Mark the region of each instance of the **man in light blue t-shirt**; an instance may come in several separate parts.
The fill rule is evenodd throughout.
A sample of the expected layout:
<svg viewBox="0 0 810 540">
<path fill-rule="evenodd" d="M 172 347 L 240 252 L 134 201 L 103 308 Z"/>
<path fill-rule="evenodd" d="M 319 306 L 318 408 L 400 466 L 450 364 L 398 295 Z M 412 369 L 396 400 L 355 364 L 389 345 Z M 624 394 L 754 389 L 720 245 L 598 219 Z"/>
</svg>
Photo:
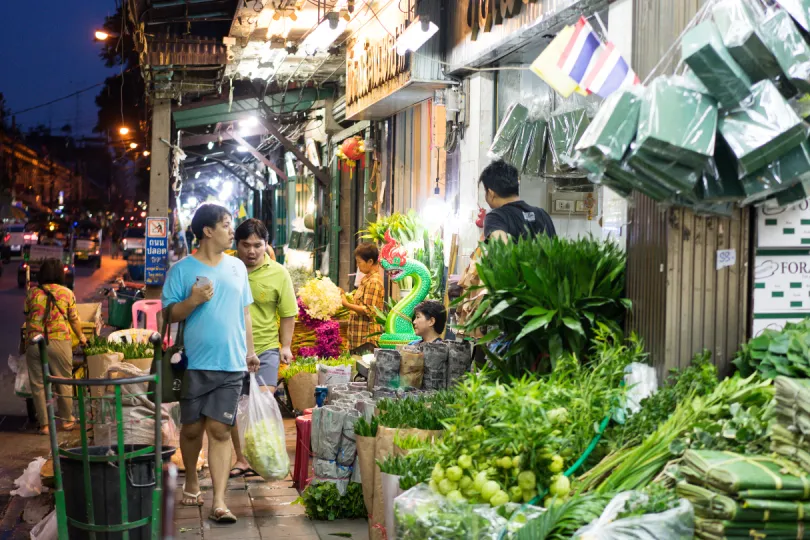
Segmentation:
<svg viewBox="0 0 810 540">
<path fill-rule="evenodd" d="M 231 214 L 226 208 L 213 204 L 204 204 L 198 208 L 190 225 L 200 245 L 196 253 L 181 260 L 170 269 L 163 290 L 163 306 L 173 305 L 170 318 L 174 321 L 185 321 L 184 347 L 188 362 L 180 403 L 181 413 L 181 446 L 186 472 L 182 503 L 187 506 L 203 506 L 196 467 L 203 440 L 203 434 L 207 432 L 209 443 L 208 458 L 214 493 L 213 504 L 209 519 L 222 523 L 232 523 L 237 520 L 224 503 L 231 460 L 231 428 L 234 424 L 246 370 L 257 371 L 260 362 L 254 350 L 249 305 L 253 302 L 246 267 L 239 259 L 223 253 L 232 246 L 234 235 Z"/>
</svg>

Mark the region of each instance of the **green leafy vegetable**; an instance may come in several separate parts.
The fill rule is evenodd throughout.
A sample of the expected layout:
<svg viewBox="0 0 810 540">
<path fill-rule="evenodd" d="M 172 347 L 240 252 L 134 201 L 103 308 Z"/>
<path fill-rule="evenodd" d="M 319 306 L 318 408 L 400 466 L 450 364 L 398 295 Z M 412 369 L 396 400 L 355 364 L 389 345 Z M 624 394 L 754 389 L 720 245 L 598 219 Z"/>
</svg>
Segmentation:
<svg viewBox="0 0 810 540">
<path fill-rule="evenodd" d="M 644 489 L 633 493 L 630 498 L 626 501 L 624 509 L 617 515 L 616 520 L 664 512 L 670 510 L 678 505 L 679 498 L 674 489 L 669 488 L 660 483 L 653 483 Z"/>
<path fill-rule="evenodd" d="M 787 323 L 782 330 L 767 329 L 747 343 L 742 345 L 733 363 L 737 366 L 743 376 L 747 376 L 758 371 L 763 377 L 772 379 L 779 375 L 797 378 L 810 378 L 810 319 L 805 319 L 797 323 Z"/>
<path fill-rule="evenodd" d="M 310 484 L 293 504 L 304 504 L 307 517 L 314 520 L 328 520 L 364 518 L 368 515 L 364 503 L 361 483 L 349 483 L 346 494 L 341 496 L 335 484 L 330 482 L 316 484 Z"/>
<path fill-rule="evenodd" d="M 623 297 L 624 287 L 625 253 L 614 244 L 590 238 L 569 239 L 539 235 L 531 239 L 522 239 L 517 242 L 491 242 L 482 246 L 483 254 L 477 265 L 478 275 L 487 293 L 476 311 L 464 324 L 463 329 L 471 333 L 482 328 L 494 328 L 482 341 L 486 342 L 500 336 L 501 341 L 509 344 L 502 358 L 493 359 L 497 369 L 515 377 L 534 370 L 540 350 L 548 352 L 552 366 L 567 353 L 583 358 L 586 354 L 596 329 L 602 324 L 617 333 L 630 302 Z M 464 303 L 482 287 L 471 287 L 457 303 Z"/>
</svg>

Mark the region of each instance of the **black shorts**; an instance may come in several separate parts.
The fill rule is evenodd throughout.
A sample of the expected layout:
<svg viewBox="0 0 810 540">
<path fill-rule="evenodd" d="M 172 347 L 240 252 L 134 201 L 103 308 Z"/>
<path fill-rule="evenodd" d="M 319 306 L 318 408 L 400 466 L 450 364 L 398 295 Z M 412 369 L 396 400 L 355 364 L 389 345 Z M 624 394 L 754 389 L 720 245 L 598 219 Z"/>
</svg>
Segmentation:
<svg viewBox="0 0 810 540">
<path fill-rule="evenodd" d="M 192 424 L 206 417 L 230 426 L 235 425 L 239 400 L 243 386 L 244 372 L 232 372 L 197 370 L 186 370 L 184 377 L 182 396 L 180 401 L 181 417 L 181 424 Z"/>
</svg>

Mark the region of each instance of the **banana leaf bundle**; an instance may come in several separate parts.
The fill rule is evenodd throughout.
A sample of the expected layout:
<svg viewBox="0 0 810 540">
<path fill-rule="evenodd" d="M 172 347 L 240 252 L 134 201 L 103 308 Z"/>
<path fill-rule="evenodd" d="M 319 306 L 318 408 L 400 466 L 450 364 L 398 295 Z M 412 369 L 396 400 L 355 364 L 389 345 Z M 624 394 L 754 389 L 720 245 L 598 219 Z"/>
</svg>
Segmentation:
<svg viewBox="0 0 810 540">
<path fill-rule="evenodd" d="M 752 81 L 734 59 L 725 46 L 717 26 L 711 20 L 707 20 L 690 29 L 684 36 L 681 43 L 682 56 L 693 72 L 724 108 L 733 108 L 749 95 Z"/>
<path fill-rule="evenodd" d="M 523 124 L 518 132 L 511 150 L 511 155 L 509 160 L 513 166 L 515 166 L 519 172 L 523 171 L 525 163 L 533 143 L 537 126 L 534 122 L 527 122 Z"/>
<path fill-rule="evenodd" d="M 578 108 L 571 110 L 556 112 L 549 117 L 548 129 L 549 133 L 549 144 L 554 172 L 570 172 L 575 170 L 570 164 L 570 160 L 574 155 L 575 147 L 589 126 L 590 122 L 585 108 Z M 547 172 L 549 168 L 547 163 Z"/>
<path fill-rule="evenodd" d="M 746 498 L 785 500 L 810 500 L 810 477 L 798 469 L 786 471 L 784 462 L 768 456 L 745 456 L 731 452 L 703 450 L 688 450 L 684 453 L 682 472 L 689 483 L 700 485 L 731 495 Z"/>
<path fill-rule="evenodd" d="M 810 440 L 805 440 L 805 436 L 795 434 L 790 431 L 784 426 L 778 423 L 774 423 L 771 427 L 771 450 L 780 455 L 785 457 L 794 462 L 799 464 L 804 470 L 810 471 Z"/>
<path fill-rule="evenodd" d="M 779 376 L 774 379 L 775 398 L 777 409 L 781 408 L 785 411 L 790 411 L 791 417 L 801 414 L 810 417 L 810 379 L 791 378 L 783 376 Z M 810 434 L 809 430 L 806 434 Z"/>
<path fill-rule="evenodd" d="M 534 136 L 524 167 L 524 173 L 533 176 L 541 176 L 542 172 L 542 163 L 545 152 L 547 138 L 548 126 L 546 120 L 539 120 L 535 122 L 535 131 Z"/>
<path fill-rule="evenodd" d="M 797 539 L 810 538 L 810 530 L 805 530 L 804 522 L 777 522 L 755 523 L 743 523 L 697 518 L 695 522 L 696 537 L 708 539 L 739 539 L 761 538 L 770 540 L 775 539 Z"/>
<path fill-rule="evenodd" d="M 526 107 L 519 103 L 513 103 L 507 110 L 491 145 L 490 152 L 500 158 L 508 156 L 515 140 L 524 123 L 527 121 L 529 113 Z"/>
<path fill-rule="evenodd" d="M 810 503 L 787 501 L 762 500 L 756 499 L 738 500 L 694 484 L 679 482 L 676 487 L 676 491 L 679 497 L 689 500 L 695 511 L 695 515 L 700 518 L 737 523 L 776 522 L 792 522 L 810 520 Z"/>
</svg>

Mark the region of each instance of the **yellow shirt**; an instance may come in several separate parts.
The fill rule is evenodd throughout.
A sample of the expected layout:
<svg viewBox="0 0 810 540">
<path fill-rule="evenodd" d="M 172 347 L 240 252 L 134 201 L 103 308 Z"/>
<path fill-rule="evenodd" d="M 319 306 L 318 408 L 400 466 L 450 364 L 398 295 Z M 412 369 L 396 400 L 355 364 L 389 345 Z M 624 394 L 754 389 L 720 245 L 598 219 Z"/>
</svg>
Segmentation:
<svg viewBox="0 0 810 540">
<path fill-rule="evenodd" d="M 257 354 L 279 347 L 279 318 L 293 317 L 299 312 L 291 278 L 286 268 L 273 260 L 265 253 L 263 264 L 247 274 L 254 302 L 250 306 L 255 350 Z"/>
</svg>

